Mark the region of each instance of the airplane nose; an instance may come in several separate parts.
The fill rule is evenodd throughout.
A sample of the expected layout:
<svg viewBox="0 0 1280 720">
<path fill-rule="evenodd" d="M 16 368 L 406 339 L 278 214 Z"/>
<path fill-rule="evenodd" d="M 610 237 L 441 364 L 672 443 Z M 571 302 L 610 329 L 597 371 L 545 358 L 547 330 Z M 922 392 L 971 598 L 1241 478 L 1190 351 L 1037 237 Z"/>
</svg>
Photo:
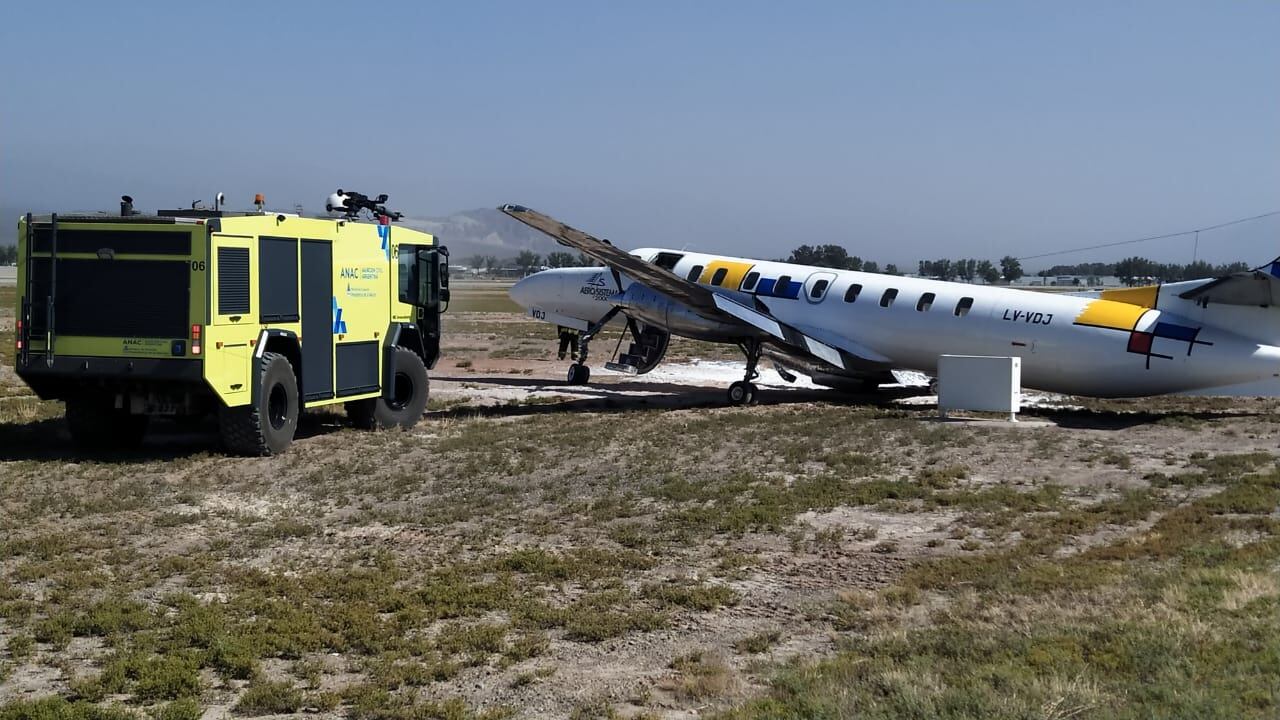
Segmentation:
<svg viewBox="0 0 1280 720">
<path fill-rule="evenodd" d="M 526 309 L 537 306 L 551 299 L 555 290 L 552 286 L 555 280 L 551 273 L 545 271 L 530 275 L 520 280 L 509 289 L 509 295 L 512 300 Z"/>
</svg>

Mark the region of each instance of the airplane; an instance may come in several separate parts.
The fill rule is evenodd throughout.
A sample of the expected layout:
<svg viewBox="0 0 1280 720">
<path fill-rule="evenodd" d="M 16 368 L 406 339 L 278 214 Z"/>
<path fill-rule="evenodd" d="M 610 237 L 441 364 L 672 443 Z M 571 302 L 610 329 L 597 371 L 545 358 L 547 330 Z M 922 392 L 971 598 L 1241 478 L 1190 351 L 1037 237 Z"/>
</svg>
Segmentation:
<svg viewBox="0 0 1280 720">
<path fill-rule="evenodd" d="M 771 359 L 785 380 L 802 371 L 822 386 L 874 388 L 892 380 L 892 370 L 914 370 L 935 376 L 939 355 L 1020 356 L 1023 387 L 1058 393 L 1107 398 L 1152 396 L 1280 378 L 1280 314 L 1272 307 L 1280 298 L 1280 258 L 1258 269 L 1224 277 L 1079 294 L 1060 294 L 800 265 L 661 248 L 626 251 L 521 205 L 504 205 L 499 210 L 595 260 L 603 266 L 548 269 L 519 280 L 508 293 L 532 318 L 579 331 L 579 353 L 566 378 L 571 385 L 589 382 L 588 353 L 591 339 L 621 315 L 633 342 L 607 369 L 635 374 L 647 373 L 661 362 L 671 335 L 737 345 L 746 357 L 745 375 L 727 389 L 731 405 L 754 403 L 760 358 Z"/>
</svg>

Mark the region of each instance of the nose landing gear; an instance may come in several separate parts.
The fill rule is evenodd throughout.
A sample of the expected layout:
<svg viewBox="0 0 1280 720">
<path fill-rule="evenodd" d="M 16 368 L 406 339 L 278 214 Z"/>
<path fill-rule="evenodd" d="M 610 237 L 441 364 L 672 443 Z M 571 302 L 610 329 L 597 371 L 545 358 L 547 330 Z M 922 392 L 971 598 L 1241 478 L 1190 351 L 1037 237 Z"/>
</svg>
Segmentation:
<svg viewBox="0 0 1280 720">
<path fill-rule="evenodd" d="M 596 322 L 590 325 L 586 331 L 579 335 L 578 342 L 578 349 L 576 357 L 577 362 L 570 366 L 567 375 L 567 384 L 576 385 L 586 384 L 590 377 L 590 369 L 586 364 L 588 357 L 590 340 L 598 333 L 621 311 L 621 306 L 615 306 Z"/>
<path fill-rule="evenodd" d="M 567 383 L 570 385 L 583 385 L 588 383 L 590 378 L 590 368 L 580 362 L 569 366 L 567 377 Z"/>
<path fill-rule="evenodd" d="M 747 364 L 743 380 L 732 383 L 728 390 L 728 400 L 731 405 L 746 405 L 755 404 L 758 394 L 758 389 L 751 381 L 757 378 L 759 374 L 757 367 L 762 352 L 762 344 L 760 340 L 753 338 L 748 338 L 738 344 L 746 356 Z"/>
</svg>

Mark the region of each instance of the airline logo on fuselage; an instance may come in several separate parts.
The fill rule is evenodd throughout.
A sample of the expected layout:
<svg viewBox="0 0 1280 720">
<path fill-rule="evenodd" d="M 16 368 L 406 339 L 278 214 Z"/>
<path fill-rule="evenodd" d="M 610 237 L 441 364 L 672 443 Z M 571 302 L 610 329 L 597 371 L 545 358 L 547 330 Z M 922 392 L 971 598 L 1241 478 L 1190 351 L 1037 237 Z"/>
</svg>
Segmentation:
<svg viewBox="0 0 1280 720">
<path fill-rule="evenodd" d="M 591 297 L 595 300 L 600 301 L 606 300 L 614 294 L 613 289 L 609 287 L 603 272 L 597 272 L 588 279 L 580 289 L 580 294 Z"/>
</svg>

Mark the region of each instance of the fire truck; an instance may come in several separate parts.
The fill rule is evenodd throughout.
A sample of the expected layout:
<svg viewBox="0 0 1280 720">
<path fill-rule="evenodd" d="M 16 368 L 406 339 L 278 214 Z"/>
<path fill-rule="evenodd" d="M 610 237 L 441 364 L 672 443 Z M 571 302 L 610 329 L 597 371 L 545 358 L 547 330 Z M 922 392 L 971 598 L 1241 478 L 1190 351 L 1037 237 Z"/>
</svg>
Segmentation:
<svg viewBox="0 0 1280 720">
<path fill-rule="evenodd" d="M 393 224 L 400 214 L 385 211 L 386 195 L 375 198 L 340 191 L 330 198 L 332 217 L 312 218 L 261 210 L 242 212 L 200 209 L 136 213 L 128 195 L 121 200 L 121 214 L 27 215 L 19 221 L 16 372 L 40 398 L 64 401 L 71 438 L 81 447 L 94 450 L 127 449 L 140 443 L 151 418 L 160 416 L 196 418 L 215 413 L 225 447 L 235 454 L 274 455 L 290 447 L 302 411 L 342 404 L 355 425 L 367 428 L 411 427 L 422 418 L 428 401 L 428 373 L 440 355 L 440 315 L 448 306 L 448 252 L 434 236 Z"/>
</svg>

